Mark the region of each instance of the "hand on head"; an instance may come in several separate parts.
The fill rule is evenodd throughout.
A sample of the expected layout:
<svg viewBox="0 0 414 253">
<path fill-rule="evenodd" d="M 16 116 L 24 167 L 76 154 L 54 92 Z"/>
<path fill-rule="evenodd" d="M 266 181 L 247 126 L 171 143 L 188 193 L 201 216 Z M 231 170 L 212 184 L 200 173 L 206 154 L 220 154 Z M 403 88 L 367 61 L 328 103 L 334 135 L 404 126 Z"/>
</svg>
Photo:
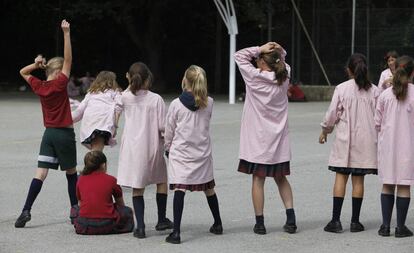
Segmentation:
<svg viewBox="0 0 414 253">
<path fill-rule="evenodd" d="M 61 27 L 64 33 L 69 32 L 70 32 L 70 23 L 68 22 L 64 19 L 63 21 L 62 19 Z"/>
<path fill-rule="evenodd" d="M 280 49 L 281 47 L 278 43 L 274 42 L 269 42 L 265 44 L 260 47 L 260 52 L 263 53 L 270 53 L 277 49 Z"/>
<path fill-rule="evenodd" d="M 37 66 L 38 67 L 44 69 L 46 66 L 46 59 L 40 54 L 35 58 L 34 62 Z"/>
</svg>

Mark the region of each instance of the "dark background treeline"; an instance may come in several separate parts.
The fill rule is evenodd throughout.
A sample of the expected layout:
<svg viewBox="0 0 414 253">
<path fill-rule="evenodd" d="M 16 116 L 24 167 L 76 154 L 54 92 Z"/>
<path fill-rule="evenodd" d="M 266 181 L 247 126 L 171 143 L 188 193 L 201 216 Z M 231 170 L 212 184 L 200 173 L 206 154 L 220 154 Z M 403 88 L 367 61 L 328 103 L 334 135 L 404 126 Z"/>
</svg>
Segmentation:
<svg viewBox="0 0 414 253">
<path fill-rule="evenodd" d="M 74 61 L 73 74 L 82 77 L 87 70 L 93 74 L 105 69 L 117 72 L 119 82 L 124 88 L 126 84 L 125 74 L 130 64 L 136 61 L 142 61 L 148 64 L 156 77 L 154 89 L 159 92 L 178 92 L 184 70 L 191 64 L 201 65 L 207 71 L 210 92 L 219 93 L 226 93 L 228 88 L 229 38 L 226 27 L 219 16 L 213 0 L 119 0 L 115 1 L 81 0 L 66 1 L 62 0 L 2 0 L 0 6 L 1 57 L 0 80 L 1 85 L 19 85 L 23 83 L 17 72 L 23 66 L 30 63 L 39 52 L 48 58 L 62 54 L 63 41 L 60 26 L 60 19 L 67 18 L 71 23 Z M 312 85 L 327 85 L 315 57 L 294 13 L 290 0 L 234 0 L 238 22 L 237 49 L 267 42 L 269 37 L 283 45 L 288 51 L 287 61 L 293 68 L 293 80 Z M 414 55 L 414 0 L 357 0 L 355 52 L 359 52 L 368 56 L 372 81 L 376 83 L 383 68 L 383 56 L 389 49 L 395 49 L 404 54 Z M 337 1 L 323 0 L 296 0 L 305 23 L 332 83 L 336 84 L 345 80 L 344 65 L 351 51 L 352 0 Z M 243 83 L 238 73 L 237 83 L 238 93 L 243 91 Z"/>
</svg>

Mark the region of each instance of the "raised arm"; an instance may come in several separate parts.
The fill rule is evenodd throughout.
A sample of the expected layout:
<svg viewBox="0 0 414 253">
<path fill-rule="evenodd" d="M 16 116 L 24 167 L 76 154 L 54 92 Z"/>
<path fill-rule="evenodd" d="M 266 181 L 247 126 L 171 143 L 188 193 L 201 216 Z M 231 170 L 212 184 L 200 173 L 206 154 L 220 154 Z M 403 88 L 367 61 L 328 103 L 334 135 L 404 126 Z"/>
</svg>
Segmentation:
<svg viewBox="0 0 414 253">
<path fill-rule="evenodd" d="M 72 119 L 74 123 L 78 122 L 79 121 L 83 118 L 83 115 L 88 103 L 89 99 L 89 95 L 88 93 L 85 97 L 76 109 L 77 110 L 72 111 Z"/>
<path fill-rule="evenodd" d="M 33 63 L 24 67 L 20 70 L 20 74 L 29 84 L 29 78 L 32 76 L 31 73 L 32 72 L 37 69 L 42 68 L 45 66 L 46 62 L 45 58 L 42 57 L 42 55 L 39 55 L 35 58 L 34 63 Z"/>
<path fill-rule="evenodd" d="M 284 62 L 284 60 L 286 55 L 286 51 L 278 43 L 274 42 L 269 42 L 259 47 L 251 47 L 240 50 L 236 52 L 234 56 L 236 64 L 237 64 L 242 75 L 247 85 L 251 81 L 253 77 L 257 76 L 260 72 L 251 62 L 254 58 L 258 58 L 261 53 L 269 53 L 278 50 L 281 52 L 281 57 Z"/>
<path fill-rule="evenodd" d="M 65 20 L 63 20 L 61 24 L 62 32 L 63 30 L 64 44 L 64 60 L 62 69 L 62 73 L 67 77 L 69 78 L 70 76 L 72 61 L 72 51 L 70 33 L 70 24 Z"/>
</svg>

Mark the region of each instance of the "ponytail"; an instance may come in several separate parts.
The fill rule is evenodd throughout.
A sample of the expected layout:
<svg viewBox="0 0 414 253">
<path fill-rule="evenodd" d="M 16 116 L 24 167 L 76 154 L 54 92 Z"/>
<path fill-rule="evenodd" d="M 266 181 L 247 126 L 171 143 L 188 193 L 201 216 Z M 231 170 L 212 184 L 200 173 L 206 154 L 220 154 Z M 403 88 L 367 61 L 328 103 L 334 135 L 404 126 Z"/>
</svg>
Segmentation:
<svg viewBox="0 0 414 253">
<path fill-rule="evenodd" d="M 413 73 L 414 69 L 414 60 L 410 57 L 405 55 L 398 58 L 397 57 L 396 64 L 396 68 L 395 72 L 393 76 L 393 85 L 392 89 L 395 96 L 396 96 L 397 100 L 402 101 L 406 98 L 408 90 L 408 84 L 410 80 L 411 74 Z"/>
<path fill-rule="evenodd" d="M 348 60 L 347 68 L 348 67 L 354 77 L 354 79 L 359 88 L 359 89 L 363 89 L 367 91 L 371 88 L 372 84 L 368 78 L 368 68 L 366 59 L 364 55 L 358 53 L 354 53 Z"/>
<path fill-rule="evenodd" d="M 200 67 L 195 65 L 191 65 L 186 71 L 183 79 L 182 86 L 183 90 L 190 89 L 194 97 L 196 107 L 203 108 L 207 107 L 208 103 L 207 79 L 205 71 Z"/>
<path fill-rule="evenodd" d="M 277 85 L 282 85 L 288 77 L 288 71 L 286 67 L 286 65 L 284 61 L 282 61 L 281 53 L 277 50 L 273 51 L 273 52 L 265 54 L 261 54 L 260 56 L 268 66 L 275 74 L 275 80 L 277 81 Z"/>
<path fill-rule="evenodd" d="M 47 77 L 52 74 L 57 70 L 62 70 L 63 66 L 64 58 L 60 57 L 53 57 L 55 58 L 51 58 L 47 63 L 45 67 L 45 73 Z"/>
<path fill-rule="evenodd" d="M 101 165 L 107 162 L 107 159 L 103 152 L 99 151 L 90 151 L 85 155 L 84 160 L 85 167 L 81 173 L 83 175 L 88 175 L 95 171 L 99 170 L 101 167 Z"/>
<path fill-rule="evenodd" d="M 129 79 L 129 88 L 131 92 L 136 96 L 136 92 L 142 89 L 146 90 L 150 88 L 152 84 L 153 80 L 153 76 L 147 65 L 141 62 L 136 62 L 130 66 L 128 73 Z"/>
</svg>

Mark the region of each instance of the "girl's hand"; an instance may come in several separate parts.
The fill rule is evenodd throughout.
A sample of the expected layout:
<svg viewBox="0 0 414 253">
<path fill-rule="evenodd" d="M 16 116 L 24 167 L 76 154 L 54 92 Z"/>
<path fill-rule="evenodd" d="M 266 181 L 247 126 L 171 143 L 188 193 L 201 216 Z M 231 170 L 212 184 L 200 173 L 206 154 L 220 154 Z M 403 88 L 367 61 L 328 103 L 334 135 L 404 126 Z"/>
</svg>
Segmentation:
<svg viewBox="0 0 414 253">
<path fill-rule="evenodd" d="M 275 50 L 278 44 L 274 42 L 269 42 L 265 44 L 260 47 L 260 53 L 264 53 L 264 54 L 272 52 Z"/>
<path fill-rule="evenodd" d="M 327 142 L 327 133 L 323 131 L 322 131 L 319 137 L 319 143 L 321 144 L 325 144 L 323 143 Z"/>
<path fill-rule="evenodd" d="M 393 77 L 389 78 L 384 81 L 384 84 L 387 88 L 392 86 Z"/>
<path fill-rule="evenodd" d="M 35 59 L 34 62 L 36 65 L 36 67 L 41 68 L 43 68 L 43 70 L 46 66 L 46 60 L 43 56 L 39 54 Z"/>
<path fill-rule="evenodd" d="M 61 27 L 63 32 L 65 33 L 69 33 L 70 31 L 70 23 L 68 22 L 64 19 L 63 21 L 62 19 Z"/>
</svg>

